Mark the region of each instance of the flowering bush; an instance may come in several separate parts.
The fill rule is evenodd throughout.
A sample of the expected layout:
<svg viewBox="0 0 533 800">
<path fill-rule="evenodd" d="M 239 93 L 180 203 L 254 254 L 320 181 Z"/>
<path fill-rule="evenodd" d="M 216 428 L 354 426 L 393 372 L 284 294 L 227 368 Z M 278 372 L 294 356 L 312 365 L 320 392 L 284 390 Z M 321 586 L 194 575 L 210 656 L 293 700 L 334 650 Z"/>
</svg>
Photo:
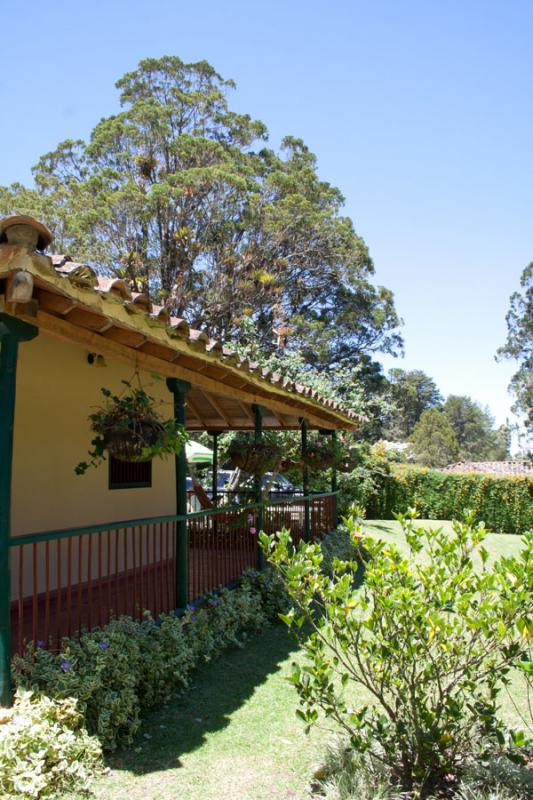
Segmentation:
<svg viewBox="0 0 533 800">
<path fill-rule="evenodd" d="M 101 748 L 96 738 L 90 737 L 82 726 L 83 718 L 78 710 L 74 699 L 53 700 L 46 697 L 39 697 L 30 692 L 18 691 L 13 710 L 3 712 L 3 717 L 0 723 L 0 797 L 27 800 L 36 798 L 57 797 L 67 790 L 86 791 L 91 778 L 99 768 L 101 760 Z"/>
</svg>

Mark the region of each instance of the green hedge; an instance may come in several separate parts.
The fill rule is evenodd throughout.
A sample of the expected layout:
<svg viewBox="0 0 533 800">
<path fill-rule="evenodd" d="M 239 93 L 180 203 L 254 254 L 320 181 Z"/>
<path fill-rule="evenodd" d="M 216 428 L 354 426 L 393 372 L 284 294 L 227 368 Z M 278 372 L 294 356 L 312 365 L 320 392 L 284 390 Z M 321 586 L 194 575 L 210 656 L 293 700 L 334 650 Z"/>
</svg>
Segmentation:
<svg viewBox="0 0 533 800">
<path fill-rule="evenodd" d="M 533 528 L 533 479 L 521 476 L 504 477 L 475 473 L 449 473 L 421 468 L 395 466 L 390 475 L 382 474 L 372 476 L 367 494 L 359 499 L 366 508 L 368 518 L 392 519 L 395 512 L 405 512 L 410 507 L 415 507 L 420 519 L 449 519 L 460 518 L 466 508 L 473 509 L 478 520 L 483 520 L 489 530 L 507 533 L 521 533 Z"/>
<path fill-rule="evenodd" d="M 416 507 L 419 518 L 434 519 L 446 519 L 461 518 L 466 508 L 473 509 L 478 519 L 483 520 L 489 530 L 508 533 L 520 533 L 533 528 L 533 479 L 522 476 L 503 477 L 477 473 L 450 473 L 419 467 L 411 467 L 404 465 L 391 465 L 382 459 L 370 458 L 365 465 L 339 477 L 339 511 L 341 515 L 347 515 L 350 503 L 356 502 L 364 506 L 368 518 L 392 519 L 395 512 L 405 513 L 409 507 Z"/>
</svg>

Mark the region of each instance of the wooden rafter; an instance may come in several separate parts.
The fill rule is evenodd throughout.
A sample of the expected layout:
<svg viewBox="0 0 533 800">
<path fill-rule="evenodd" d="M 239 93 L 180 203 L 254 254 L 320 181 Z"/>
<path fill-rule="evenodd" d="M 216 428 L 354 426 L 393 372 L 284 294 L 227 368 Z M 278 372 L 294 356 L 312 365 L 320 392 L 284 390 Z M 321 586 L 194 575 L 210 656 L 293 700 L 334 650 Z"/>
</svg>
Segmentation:
<svg viewBox="0 0 533 800">
<path fill-rule="evenodd" d="M 186 401 L 186 404 L 193 412 L 203 426 L 205 427 L 205 419 L 204 415 L 200 413 L 196 405 L 188 393 Z"/>
<path fill-rule="evenodd" d="M 204 396 L 210 404 L 220 416 L 229 427 L 231 422 L 228 416 L 223 410 L 217 400 L 210 393 L 204 392 Z"/>
</svg>

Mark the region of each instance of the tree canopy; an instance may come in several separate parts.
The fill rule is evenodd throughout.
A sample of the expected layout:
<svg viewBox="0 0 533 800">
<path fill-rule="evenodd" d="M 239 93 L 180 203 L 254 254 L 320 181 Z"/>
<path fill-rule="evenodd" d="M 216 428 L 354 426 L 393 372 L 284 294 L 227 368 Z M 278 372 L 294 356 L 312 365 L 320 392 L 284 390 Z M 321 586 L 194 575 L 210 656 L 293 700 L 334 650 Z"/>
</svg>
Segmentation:
<svg viewBox="0 0 533 800">
<path fill-rule="evenodd" d="M 516 399 L 513 411 L 525 414 L 525 422 L 526 428 L 533 436 L 533 261 L 524 270 L 521 276 L 520 283 L 522 291 L 514 292 L 510 299 L 510 308 L 506 317 L 508 332 L 506 343 L 498 350 L 498 357 L 515 359 L 518 363 L 518 370 L 512 377 L 510 388 Z"/>
<path fill-rule="evenodd" d="M 390 369 L 388 374 L 389 382 L 388 394 L 390 403 L 390 408 L 385 424 L 385 432 L 388 438 L 397 441 L 402 441 L 408 438 L 412 433 L 423 412 L 428 408 L 441 407 L 442 396 L 434 380 L 421 370 L 406 371 L 400 368 Z"/>
<path fill-rule="evenodd" d="M 498 430 L 494 430 L 494 421 L 489 412 L 481 408 L 477 403 L 467 396 L 449 395 L 443 407 L 443 411 L 450 423 L 456 436 L 459 450 L 458 455 L 459 460 L 483 461 L 504 460 L 509 457 L 509 432 L 504 425 Z"/>
<path fill-rule="evenodd" d="M 422 414 L 410 438 L 415 456 L 417 462 L 427 467 L 443 467 L 456 461 L 459 451 L 459 447 L 455 433 L 446 415 L 435 408 L 428 408 Z"/>
<path fill-rule="evenodd" d="M 88 142 L 68 140 L 41 158 L 34 170 L 35 188 L 29 189 L 18 184 L 0 189 L 0 212 L 33 213 L 49 225 L 56 235 L 56 247 L 90 263 L 104 272 L 122 277 L 195 326 L 227 341 L 239 337 L 244 319 L 253 320 L 264 352 L 271 353 L 280 337 L 303 354 L 304 362 L 337 367 L 359 363 L 365 354 L 377 352 L 398 353 L 402 345 L 392 292 L 373 283 L 374 267 L 365 244 L 348 217 L 342 215 L 343 198 L 340 191 L 318 177 L 316 159 L 300 138 L 285 137 L 280 153 L 266 147 L 267 129 L 263 123 L 229 108 L 228 96 L 234 82 L 223 79 L 207 61 L 187 64 L 173 55 L 157 59 L 147 59 L 117 82 L 122 111 L 97 123 Z"/>
</svg>

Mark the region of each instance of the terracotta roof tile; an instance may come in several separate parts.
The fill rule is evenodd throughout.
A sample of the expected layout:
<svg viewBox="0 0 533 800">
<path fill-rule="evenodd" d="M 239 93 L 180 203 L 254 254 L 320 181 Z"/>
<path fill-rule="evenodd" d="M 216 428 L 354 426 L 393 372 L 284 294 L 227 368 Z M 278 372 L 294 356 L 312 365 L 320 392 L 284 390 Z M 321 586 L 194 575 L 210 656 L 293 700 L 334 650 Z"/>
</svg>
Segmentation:
<svg viewBox="0 0 533 800">
<path fill-rule="evenodd" d="M 207 352 L 217 355 L 223 363 L 252 372 L 258 372 L 261 377 L 270 384 L 278 385 L 301 396 L 309 398 L 321 403 L 324 407 L 337 410 L 345 416 L 355 421 L 360 418 L 352 411 L 342 408 L 341 404 L 330 399 L 321 397 L 315 389 L 295 382 L 288 377 L 264 367 L 260 367 L 259 363 L 238 355 L 233 348 L 210 338 L 205 332 L 190 328 L 186 320 L 171 316 L 166 308 L 160 305 L 153 305 L 146 293 L 131 292 L 126 280 L 120 278 L 100 276 L 91 266 L 73 261 L 68 255 L 54 254 L 47 257 L 56 274 L 78 287 L 85 289 L 93 289 L 103 296 L 109 295 L 123 302 L 124 307 L 132 313 L 149 315 L 153 320 L 165 325 L 169 336 L 185 338 L 195 351 L 202 347 Z"/>
<path fill-rule="evenodd" d="M 478 472 L 486 474 L 507 475 L 523 475 L 533 477 L 533 463 L 525 461 L 503 461 L 481 462 L 470 462 L 466 461 L 453 464 L 443 468 L 443 471 L 452 472 Z"/>
</svg>

